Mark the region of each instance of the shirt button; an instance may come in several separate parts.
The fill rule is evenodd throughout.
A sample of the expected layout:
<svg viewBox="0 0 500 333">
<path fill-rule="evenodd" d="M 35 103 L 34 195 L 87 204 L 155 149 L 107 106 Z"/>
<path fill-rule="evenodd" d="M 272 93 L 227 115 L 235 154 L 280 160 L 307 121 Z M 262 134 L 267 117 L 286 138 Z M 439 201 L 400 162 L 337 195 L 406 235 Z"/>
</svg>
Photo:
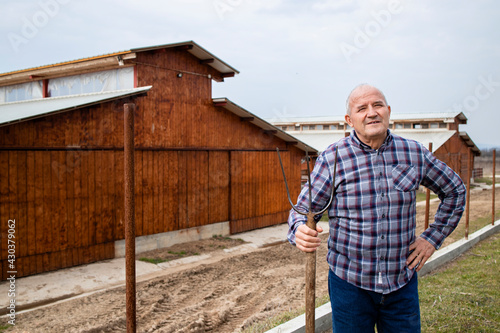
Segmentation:
<svg viewBox="0 0 500 333">
<path fill-rule="evenodd" d="M 382 218 L 385 218 L 385 214 L 382 214 Z"/>
<path fill-rule="evenodd" d="M 384 193 L 381 193 L 381 196 L 384 197 Z"/>
<path fill-rule="evenodd" d="M 382 234 L 381 239 L 385 239 L 385 236 L 383 235 Z"/>
<path fill-rule="evenodd" d="M 382 174 L 384 173 L 380 172 L 380 176 L 384 175 Z"/>
<path fill-rule="evenodd" d="M 385 260 L 385 257 L 383 256 L 380 257 L 381 260 Z"/>
</svg>

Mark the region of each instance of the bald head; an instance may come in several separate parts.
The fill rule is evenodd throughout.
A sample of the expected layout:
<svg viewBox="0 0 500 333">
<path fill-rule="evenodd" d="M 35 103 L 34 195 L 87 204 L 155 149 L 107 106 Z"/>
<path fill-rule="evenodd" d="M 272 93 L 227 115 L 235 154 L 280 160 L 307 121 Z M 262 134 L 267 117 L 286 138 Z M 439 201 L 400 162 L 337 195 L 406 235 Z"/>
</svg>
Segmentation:
<svg viewBox="0 0 500 333">
<path fill-rule="evenodd" d="M 357 98 L 357 97 L 362 96 L 368 92 L 375 90 L 379 92 L 383 99 L 386 105 L 387 105 L 387 101 L 384 94 L 377 88 L 371 85 L 364 83 L 355 87 L 351 92 L 348 97 L 346 101 L 346 114 L 351 116 L 352 101 Z"/>
</svg>

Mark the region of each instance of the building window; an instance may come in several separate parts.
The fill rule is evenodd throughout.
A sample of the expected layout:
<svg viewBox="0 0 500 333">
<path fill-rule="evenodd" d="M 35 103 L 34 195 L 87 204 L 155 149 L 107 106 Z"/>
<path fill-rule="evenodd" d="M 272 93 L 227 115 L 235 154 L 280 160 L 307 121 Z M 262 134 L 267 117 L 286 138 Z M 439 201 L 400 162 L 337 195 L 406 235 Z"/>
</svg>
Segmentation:
<svg viewBox="0 0 500 333">
<path fill-rule="evenodd" d="M 439 128 L 447 128 L 448 127 L 446 123 L 439 123 Z"/>
<path fill-rule="evenodd" d="M 395 129 L 403 129 L 403 124 L 401 123 L 395 123 Z"/>
<path fill-rule="evenodd" d="M 404 129 L 411 129 L 411 123 L 404 123 L 403 126 Z"/>
<path fill-rule="evenodd" d="M 343 124 L 339 124 L 338 126 L 338 130 L 344 130 L 344 125 Z"/>
<path fill-rule="evenodd" d="M 423 126 L 419 123 L 414 123 L 413 126 L 414 129 L 421 129 L 422 127 Z"/>
<path fill-rule="evenodd" d="M 437 123 L 430 123 L 430 127 L 431 129 L 435 129 L 439 128 L 439 124 Z"/>
<path fill-rule="evenodd" d="M 318 130 L 322 129 L 322 125 L 303 125 L 303 130 Z"/>
<path fill-rule="evenodd" d="M 22 101 L 43 98 L 43 81 L 34 81 L 32 82 L 8 86 L 0 88 L 0 103 L 4 103 Z"/>
<path fill-rule="evenodd" d="M 91 73 L 64 77 L 53 79 L 49 79 L 48 86 L 48 96 L 52 97 L 83 94 L 118 90 L 134 88 L 134 71 L 133 67 L 127 67 L 118 69 Z"/>
<path fill-rule="evenodd" d="M 429 123 L 422 123 L 421 125 L 422 127 L 420 128 L 424 129 L 428 129 L 429 127 Z"/>
</svg>

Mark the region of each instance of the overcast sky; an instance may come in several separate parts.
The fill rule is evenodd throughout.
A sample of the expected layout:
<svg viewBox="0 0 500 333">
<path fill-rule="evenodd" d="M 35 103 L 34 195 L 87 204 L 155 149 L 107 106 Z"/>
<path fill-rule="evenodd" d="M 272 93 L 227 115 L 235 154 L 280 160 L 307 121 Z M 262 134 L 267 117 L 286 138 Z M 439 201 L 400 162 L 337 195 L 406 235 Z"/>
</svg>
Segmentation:
<svg viewBox="0 0 500 333">
<path fill-rule="evenodd" d="M 300 1 L 296 0 L 120 0 L 34 0 L 0 1 L 0 73 L 141 47 L 193 40 L 241 73 L 220 83 L 213 82 L 213 97 L 226 97 L 261 118 L 318 115 L 344 115 L 346 97 L 355 85 L 365 82 L 377 86 L 385 93 L 393 113 L 463 111 L 468 118 L 468 125 L 462 127 L 479 147 L 492 145 L 500 148 L 500 1 L 488 0 L 465 1 L 343 0 Z"/>
</svg>

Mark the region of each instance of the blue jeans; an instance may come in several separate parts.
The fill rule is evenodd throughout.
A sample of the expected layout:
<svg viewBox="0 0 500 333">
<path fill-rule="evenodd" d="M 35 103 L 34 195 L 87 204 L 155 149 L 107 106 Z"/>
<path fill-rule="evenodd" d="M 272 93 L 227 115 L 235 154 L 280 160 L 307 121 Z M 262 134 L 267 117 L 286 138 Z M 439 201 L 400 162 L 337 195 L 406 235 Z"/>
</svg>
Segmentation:
<svg viewBox="0 0 500 333">
<path fill-rule="evenodd" d="M 328 284 L 332 310 L 332 325 L 334 333 L 352 333 L 357 332 L 362 333 L 373 332 L 376 324 L 378 333 L 397 333 L 410 332 L 415 333 L 421 331 L 420 320 L 420 312 L 418 294 L 418 281 L 416 273 L 408 284 L 398 290 L 386 295 L 361 289 L 339 278 L 330 269 Z"/>
</svg>

